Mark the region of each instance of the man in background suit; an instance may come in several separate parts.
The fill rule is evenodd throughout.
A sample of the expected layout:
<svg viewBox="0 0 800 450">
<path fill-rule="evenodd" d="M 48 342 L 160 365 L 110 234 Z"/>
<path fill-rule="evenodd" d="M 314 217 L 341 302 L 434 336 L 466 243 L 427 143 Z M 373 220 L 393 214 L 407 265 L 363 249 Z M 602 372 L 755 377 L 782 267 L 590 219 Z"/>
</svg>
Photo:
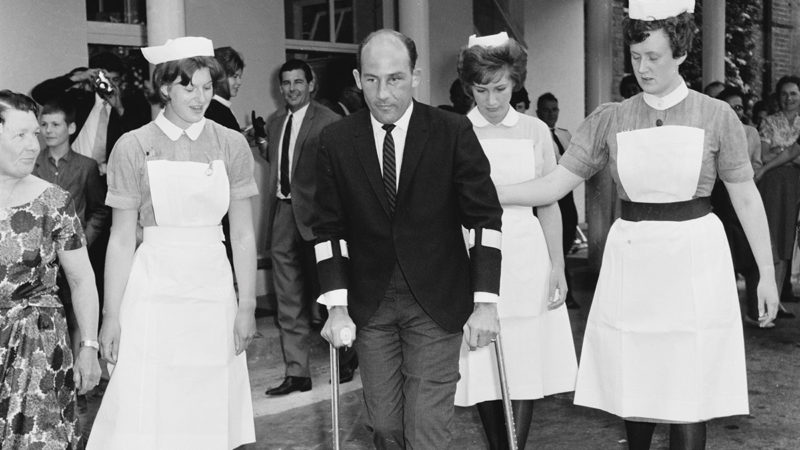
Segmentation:
<svg viewBox="0 0 800 450">
<path fill-rule="evenodd" d="M 361 370 L 366 410 L 376 448 L 445 449 L 450 441 L 460 346 L 466 322 L 467 342 L 471 348 L 489 345 L 499 330 L 496 301 L 499 289 L 501 209 L 490 175 L 489 164 L 467 118 L 413 101 L 412 92 L 419 82 L 414 41 L 394 30 L 380 30 L 369 35 L 359 47 L 359 68 L 353 72 L 359 87 L 363 90 L 368 107 L 326 128 L 322 131 L 317 184 L 316 254 L 321 290 L 330 314 L 321 334 L 338 348 L 345 344 L 342 333 L 353 332 Z M 471 229 L 471 248 L 467 254 L 461 226 Z"/>
<path fill-rule="evenodd" d="M 307 391 L 311 389 L 309 362 L 311 307 L 317 308 L 315 301 L 317 286 L 313 252 L 315 236 L 311 228 L 314 213 L 313 198 L 316 186 L 315 173 L 320 131 L 326 126 L 338 120 L 339 116 L 310 98 L 314 89 L 314 76 L 310 67 L 301 60 L 289 60 L 279 70 L 280 89 L 286 103 L 286 111 L 273 116 L 267 124 L 267 159 L 270 163 L 267 184 L 267 198 L 271 205 L 267 231 L 271 244 L 272 269 L 277 302 L 276 321 L 279 329 L 286 370 L 283 383 L 266 391 L 266 395 L 283 395 L 296 391 Z"/>
</svg>

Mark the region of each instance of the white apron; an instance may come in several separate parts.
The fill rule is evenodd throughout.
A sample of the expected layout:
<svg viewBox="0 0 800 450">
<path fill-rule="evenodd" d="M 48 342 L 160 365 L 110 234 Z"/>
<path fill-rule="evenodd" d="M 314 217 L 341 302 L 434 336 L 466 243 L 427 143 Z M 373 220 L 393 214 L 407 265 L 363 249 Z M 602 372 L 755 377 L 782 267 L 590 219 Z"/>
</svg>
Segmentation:
<svg viewBox="0 0 800 450">
<path fill-rule="evenodd" d="M 723 227 L 715 215 L 710 215 L 687 221 L 616 221 L 609 232 L 600 275 L 586 329 L 575 395 L 575 404 L 602 409 L 624 418 L 664 422 L 697 422 L 719 417 L 748 413 L 748 405 L 743 340 L 737 291 L 729 249 Z M 681 126 L 660 127 L 619 133 L 617 163 L 620 182 L 633 202 L 664 203 L 690 200 L 697 188 L 703 154 L 704 130 Z"/>
<path fill-rule="evenodd" d="M 498 306 L 510 394 L 513 399 L 538 399 L 548 395 L 573 390 L 577 368 L 574 346 L 567 310 L 564 306 L 552 311 L 547 311 L 547 298 L 551 266 L 548 250 L 542 228 L 530 207 L 504 206 L 502 221 L 502 254 L 500 289 L 500 299 Z M 459 367 L 461 377 L 457 385 L 455 400 L 456 406 L 469 406 L 479 402 L 501 399 L 494 345 L 472 351 L 462 342 Z M 529 139 L 482 139 L 481 144 L 490 162 L 493 182 L 497 185 L 513 184 L 535 178 L 536 172 L 533 141 Z"/>
<path fill-rule="evenodd" d="M 209 163 L 166 161 L 146 162 L 157 226 L 144 228 L 144 240 L 135 253 L 120 312 L 121 337 L 118 360 L 93 426 L 88 445 L 89 450 L 144 449 L 230 449 L 255 440 L 250 388 L 245 354 L 234 355 L 233 326 L 237 308 L 231 270 L 225 252 L 220 222 L 229 205 L 229 183 L 224 164 L 220 159 Z"/>
</svg>

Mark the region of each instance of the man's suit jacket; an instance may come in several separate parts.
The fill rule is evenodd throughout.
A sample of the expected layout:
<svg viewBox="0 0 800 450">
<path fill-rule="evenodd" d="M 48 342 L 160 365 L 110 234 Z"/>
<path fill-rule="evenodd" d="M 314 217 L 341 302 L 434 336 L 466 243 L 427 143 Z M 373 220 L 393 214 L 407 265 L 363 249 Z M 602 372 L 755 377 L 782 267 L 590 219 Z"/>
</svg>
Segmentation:
<svg viewBox="0 0 800 450">
<path fill-rule="evenodd" d="M 320 142 L 319 138 L 321 130 L 341 118 L 327 108 L 313 100 L 309 105 L 302 123 L 296 141 L 291 166 L 291 203 L 296 223 L 299 231 L 305 241 L 314 241 L 314 235 L 311 227 L 314 214 L 314 194 L 316 187 L 316 163 Z M 267 181 L 267 200 L 270 204 L 270 215 L 267 227 L 267 237 L 272 236 L 272 226 L 277 198 L 277 187 L 279 178 L 279 156 L 282 134 L 287 111 L 272 116 L 266 126 L 268 144 L 266 158 L 270 163 Z M 293 127 L 299 125 L 293 122 Z"/>
<path fill-rule="evenodd" d="M 319 248 L 332 248 L 333 258 L 318 257 L 321 293 L 348 288 L 348 311 L 357 326 L 363 326 L 376 311 L 383 297 L 395 267 L 399 265 L 416 300 L 431 318 L 448 332 L 459 332 L 473 310 L 473 291 L 497 294 L 499 290 L 500 249 L 480 245 L 482 231 L 477 231 L 476 245 L 467 254 L 461 227 L 476 230 L 500 230 L 502 212 L 490 174 L 490 166 L 469 121 L 464 117 L 415 102 L 409 124 L 400 174 L 394 215 L 390 214 L 379 165 L 369 110 L 364 109 L 328 127 L 322 132 L 318 171 L 317 218 L 314 228 Z M 340 239 L 347 242 L 349 259 L 340 252 Z"/>
<path fill-rule="evenodd" d="M 76 118 L 76 131 L 71 138 L 71 142 L 78 136 L 94 105 L 95 99 L 95 93 L 73 87 L 74 83 L 68 74 L 47 80 L 34 87 L 30 95 L 41 105 L 61 97 L 75 108 Z M 106 139 L 106 156 L 108 157 L 116 142 L 124 133 L 138 128 L 150 122 L 151 118 L 150 106 L 142 94 L 135 95 L 123 95 L 122 101 L 125 111 L 122 116 L 112 107 L 110 111 Z"/>
</svg>

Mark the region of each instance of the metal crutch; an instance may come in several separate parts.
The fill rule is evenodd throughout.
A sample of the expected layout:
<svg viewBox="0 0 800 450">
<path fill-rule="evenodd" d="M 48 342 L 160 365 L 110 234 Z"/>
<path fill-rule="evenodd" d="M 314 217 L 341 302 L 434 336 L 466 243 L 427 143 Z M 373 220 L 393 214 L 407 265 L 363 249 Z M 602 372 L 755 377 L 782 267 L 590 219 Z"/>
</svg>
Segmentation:
<svg viewBox="0 0 800 450">
<path fill-rule="evenodd" d="M 507 431 L 509 446 L 510 450 L 518 450 L 516 439 L 515 427 L 512 406 L 508 388 L 508 384 L 505 367 L 505 363 L 503 349 L 500 334 L 497 334 L 494 343 L 500 383 L 501 387 L 502 401 Z"/>
<path fill-rule="evenodd" d="M 333 450 L 340 450 L 339 421 L 339 385 L 340 381 L 339 370 L 339 358 L 338 349 L 330 342 L 329 349 L 330 354 L 331 392 L 331 413 Z M 348 328 L 340 330 L 340 338 L 345 345 L 350 345 L 352 342 L 352 331 Z"/>
</svg>

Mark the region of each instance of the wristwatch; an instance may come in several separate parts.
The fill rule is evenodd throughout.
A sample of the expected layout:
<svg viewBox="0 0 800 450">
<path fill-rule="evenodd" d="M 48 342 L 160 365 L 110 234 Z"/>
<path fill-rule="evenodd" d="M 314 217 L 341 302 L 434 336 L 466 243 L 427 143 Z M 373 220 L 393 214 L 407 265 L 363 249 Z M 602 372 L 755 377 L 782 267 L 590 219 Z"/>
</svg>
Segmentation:
<svg viewBox="0 0 800 450">
<path fill-rule="evenodd" d="M 94 340 L 86 339 L 88 340 L 82 340 L 80 343 L 80 348 L 86 347 L 90 347 L 94 349 L 99 351 L 100 349 L 100 345 L 98 341 Z"/>
</svg>

